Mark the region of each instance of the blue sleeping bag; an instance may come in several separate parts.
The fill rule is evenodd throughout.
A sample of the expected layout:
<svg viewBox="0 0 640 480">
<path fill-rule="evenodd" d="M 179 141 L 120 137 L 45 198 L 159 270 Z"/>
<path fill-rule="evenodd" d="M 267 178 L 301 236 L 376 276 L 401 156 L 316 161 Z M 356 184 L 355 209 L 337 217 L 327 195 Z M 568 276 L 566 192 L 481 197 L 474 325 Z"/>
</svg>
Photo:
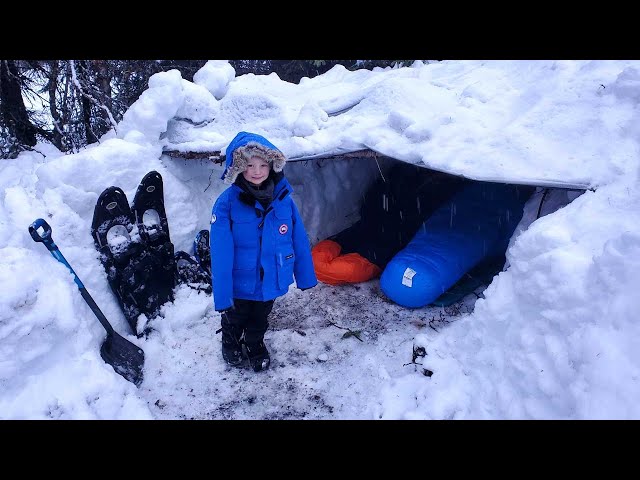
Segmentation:
<svg viewBox="0 0 640 480">
<path fill-rule="evenodd" d="M 534 191 L 536 187 L 480 182 L 475 182 L 466 186 L 440 207 L 423 223 L 407 246 L 395 255 L 383 271 L 379 285 L 388 298 L 405 307 L 416 308 L 430 304 L 459 280 L 462 276 L 485 258 L 504 254 L 514 230 L 522 217 L 524 204 Z"/>
</svg>

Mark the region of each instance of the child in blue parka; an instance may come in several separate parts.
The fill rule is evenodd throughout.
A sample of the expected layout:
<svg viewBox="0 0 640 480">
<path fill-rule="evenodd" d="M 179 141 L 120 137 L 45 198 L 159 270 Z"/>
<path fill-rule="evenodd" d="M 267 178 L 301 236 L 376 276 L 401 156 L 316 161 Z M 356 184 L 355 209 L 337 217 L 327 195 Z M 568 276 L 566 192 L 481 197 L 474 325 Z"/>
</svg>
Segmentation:
<svg viewBox="0 0 640 480">
<path fill-rule="evenodd" d="M 211 264 L 214 305 L 216 311 L 221 312 L 222 356 L 229 365 L 238 366 L 244 362 L 243 343 L 251 366 L 256 372 L 268 368 L 271 360 L 264 342 L 264 336 L 268 326 L 267 318 L 272 309 L 275 298 L 285 294 L 295 279 L 298 288 L 305 290 L 317 284 L 308 237 L 299 212 L 291 196 L 292 188 L 283 173 L 286 156 L 263 136 L 247 132 L 239 132 L 226 148 L 226 168 L 221 178 L 230 185 L 217 199 L 213 205 L 210 229 Z"/>
</svg>

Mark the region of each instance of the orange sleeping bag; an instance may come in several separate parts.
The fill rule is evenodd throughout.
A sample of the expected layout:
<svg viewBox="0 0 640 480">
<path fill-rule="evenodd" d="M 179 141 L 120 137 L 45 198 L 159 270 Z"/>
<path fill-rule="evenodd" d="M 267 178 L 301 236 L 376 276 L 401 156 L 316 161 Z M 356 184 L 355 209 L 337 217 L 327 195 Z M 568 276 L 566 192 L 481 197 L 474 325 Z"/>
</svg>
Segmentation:
<svg viewBox="0 0 640 480">
<path fill-rule="evenodd" d="M 322 240 L 312 248 L 312 255 L 315 273 L 319 281 L 332 285 L 338 285 L 348 283 L 355 283 L 364 282 L 374 278 L 381 274 L 381 269 L 376 265 L 357 253 L 352 253 L 340 255 L 342 247 L 337 243 L 331 240 Z"/>
</svg>

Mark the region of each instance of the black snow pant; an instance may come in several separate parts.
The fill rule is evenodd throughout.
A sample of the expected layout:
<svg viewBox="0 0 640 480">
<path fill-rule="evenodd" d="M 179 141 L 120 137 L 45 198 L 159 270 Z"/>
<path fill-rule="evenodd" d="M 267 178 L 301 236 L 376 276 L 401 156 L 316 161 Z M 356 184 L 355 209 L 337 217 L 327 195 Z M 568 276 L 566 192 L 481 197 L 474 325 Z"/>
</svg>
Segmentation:
<svg viewBox="0 0 640 480">
<path fill-rule="evenodd" d="M 223 339 L 223 344 L 230 341 L 235 343 L 240 341 L 244 334 L 244 341 L 250 348 L 261 343 L 268 327 L 268 316 L 272 311 L 274 300 L 264 301 L 259 301 L 240 299 L 234 299 L 234 307 L 224 312 L 221 317 L 221 324 Z"/>
</svg>

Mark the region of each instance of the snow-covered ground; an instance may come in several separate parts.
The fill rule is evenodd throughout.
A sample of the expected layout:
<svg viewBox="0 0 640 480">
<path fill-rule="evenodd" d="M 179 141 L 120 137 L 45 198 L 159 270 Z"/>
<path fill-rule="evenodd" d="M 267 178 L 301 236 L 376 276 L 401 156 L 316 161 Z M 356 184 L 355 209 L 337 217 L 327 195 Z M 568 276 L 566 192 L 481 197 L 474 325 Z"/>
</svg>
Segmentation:
<svg viewBox="0 0 640 480">
<path fill-rule="evenodd" d="M 364 283 L 336 288 L 322 284 L 308 291 L 293 290 L 285 297 L 276 301 L 265 340 L 272 355 L 271 369 L 257 374 L 247 368 L 239 369 L 226 366 L 220 354 L 220 334 L 216 335 L 212 325 L 219 325 L 219 316 L 209 308 L 210 295 L 196 293 L 188 287 L 180 287 L 176 304 L 189 303 L 194 313 L 187 317 L 173 305 L 167 308 L 166 318 L 153 324 L 156 329 L 143 344 L 149 359 L 140 393 L 150 406 L 154 418 L 178 419 L 369 419 L 386 417 L 384 409 L 375 395 L 381 384 L 398 375 L 423 371 L 421 355 L 414 358 L 415 336 L 431 339 L 450 323 L 456 321 L 471 310 L 475 296 L 471 295 L 465 302 L 448 308 L 430 307 L 409 311 L 385 299 L 376 280 Z"/>
</svg>

